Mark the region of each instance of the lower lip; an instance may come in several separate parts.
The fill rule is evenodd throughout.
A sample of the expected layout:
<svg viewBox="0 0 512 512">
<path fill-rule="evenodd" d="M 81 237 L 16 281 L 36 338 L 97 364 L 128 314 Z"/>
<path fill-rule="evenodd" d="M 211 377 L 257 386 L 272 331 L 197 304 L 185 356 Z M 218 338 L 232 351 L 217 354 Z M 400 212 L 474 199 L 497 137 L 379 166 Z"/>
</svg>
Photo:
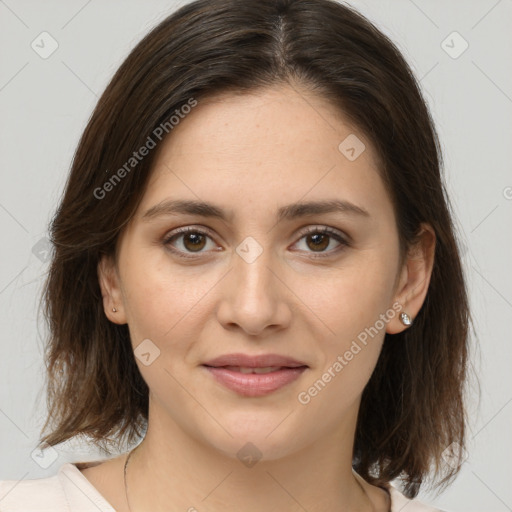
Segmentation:
<svg viewBox="0 0 512 512">
<path fill-rule="evenodd" d="M 254 373 L 246 374 L 239 372 L 230 370 L 224 367 L 216 367 L 204 366 L 213 376 L 217 381 L 238 394 L 251 397 L 257 397 L 269 394 L 279 389 L 296 380 L 307 368 L 306 366 L 295 368 L 285 368 L 264 374 L 258 374 Z"/>
</svg>

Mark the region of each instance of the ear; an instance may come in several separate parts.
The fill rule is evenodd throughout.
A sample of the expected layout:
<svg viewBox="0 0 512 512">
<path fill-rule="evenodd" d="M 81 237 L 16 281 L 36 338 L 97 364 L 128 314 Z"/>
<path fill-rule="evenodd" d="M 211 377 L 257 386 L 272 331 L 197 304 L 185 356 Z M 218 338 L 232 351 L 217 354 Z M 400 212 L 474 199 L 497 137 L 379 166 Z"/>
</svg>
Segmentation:
<svg viewBox="0 0 512 512">
<path fill-rule="evenodd" d="M 400 313 L 406 312 L 413 321 L 419 312 L 424 302 L 428 289 L 432 272 L 434 261 L 436 238 L 433 228 L 428 224 L 422 223 L 417 237 L 417 241 L 409 250 L 401 270 L 398 284 L 395 291 L 394 302 L 398 302 L 401 307 L 395 317 L 389 321 L 386 328 L 386 332 L 390 334 L 395 334 L 404 331 L 408 326 L 404 325 L 400 319 Z"/>
<path fill-rule="evenodd" d="M 127 323 L 122 293 L 121 291 L 120 280 L 116 265 L 113 257 L 102 254 L 97 266 L 97 272 L 101 291 L 103 299 L 103 303 L 105 314 L 109 320 L 114 323 L 122 325 Z M 112 311 L 116 308 L 116 312 Z"/>
</svg>

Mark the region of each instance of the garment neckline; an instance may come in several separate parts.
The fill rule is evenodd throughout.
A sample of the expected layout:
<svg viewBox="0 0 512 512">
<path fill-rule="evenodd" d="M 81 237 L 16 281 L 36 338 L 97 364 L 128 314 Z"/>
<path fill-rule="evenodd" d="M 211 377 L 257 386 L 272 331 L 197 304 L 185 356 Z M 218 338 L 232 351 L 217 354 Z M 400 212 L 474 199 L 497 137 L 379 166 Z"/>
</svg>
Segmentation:
<svg viewBox="0 0 512 512">
<path fill-rule="evenodd" d="M 92 467 L 98 465 L 104 461 L 95 461 L 90 463 L 89 462 L 67 463 L 63 464 L 59 471 L 59 478 L 62 474 L 67 478 L 60 478 L 60 479 L 65 491 L 73 492 L 73 488 L 77 487 L 81 491 L 81 495 L 86 497 L 88 501 L 92 500 L 95 505 L 103 512 L 116 512 L 113 506 L 100 492 L 78 468 L 84 469 L 88 467 Z M 73 487 L 70 487 L 69 480 L 71 480 Z"/>
</svg>

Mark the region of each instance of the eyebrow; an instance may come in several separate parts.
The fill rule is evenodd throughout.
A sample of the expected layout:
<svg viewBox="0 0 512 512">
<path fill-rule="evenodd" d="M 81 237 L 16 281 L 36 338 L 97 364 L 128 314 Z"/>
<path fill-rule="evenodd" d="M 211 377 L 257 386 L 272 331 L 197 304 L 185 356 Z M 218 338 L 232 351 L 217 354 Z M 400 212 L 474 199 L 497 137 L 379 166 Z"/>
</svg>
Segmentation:
<svg viewBox="0 0 512 512">
<path fill-rule="evenodd" d="M 220 208 L 210 203 L 193 200 L 172 200 L 168 199 L 161 202 L 148 209 L 142 216 L 142 221 L 148 221 L 157 217 L 164 216 L 182 214 L 198 215 L 204 217 L 217 218 L 228 222 L 234 216 L 232 211 L 227 212 Z M 276 216 L 277 221 L 290 220 L 305 216 L 329 213 L 341 213 L 366 217 L 370 217 L 369 212 L 363 208 L 345 200 L 339 200 L 335 200 L 300 202 L 290 204 L 279 208 Z"/>
</svg>

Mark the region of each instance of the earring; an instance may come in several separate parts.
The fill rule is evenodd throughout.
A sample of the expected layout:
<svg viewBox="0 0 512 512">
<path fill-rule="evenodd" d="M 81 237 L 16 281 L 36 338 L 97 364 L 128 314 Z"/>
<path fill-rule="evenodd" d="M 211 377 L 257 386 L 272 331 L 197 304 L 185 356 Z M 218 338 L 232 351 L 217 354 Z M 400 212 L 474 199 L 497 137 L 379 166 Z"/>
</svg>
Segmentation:
<svg viewBox="0 0 512 512">
<path fill-rule="evenodd" d="M 117 310 L 115 307 L 113 308 L 112 309 L 113 312 L 117 312 Z"/>
<path fill-rule="evenodd" d="M 400 319 L 405 326 L 409 326 L 412 325 L 412 319 L 407 313 L 403 312 L 400 315 Z"/>
</svg>

